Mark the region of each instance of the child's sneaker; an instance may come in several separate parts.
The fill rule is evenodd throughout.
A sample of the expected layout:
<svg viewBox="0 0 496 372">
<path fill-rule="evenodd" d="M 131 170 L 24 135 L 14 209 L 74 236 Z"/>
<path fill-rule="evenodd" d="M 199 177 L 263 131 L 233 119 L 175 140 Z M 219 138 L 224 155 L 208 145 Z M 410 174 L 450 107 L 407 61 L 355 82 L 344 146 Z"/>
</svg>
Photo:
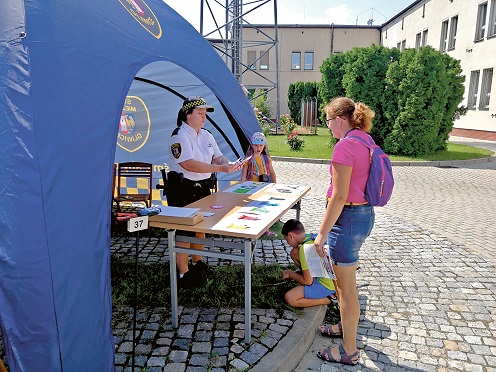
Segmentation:
<svg viewBox="0 0 496 372">
<path fill-rule="evenodd" d="M 330 304 L 328 306 L 328 311 L 332 314 L 338 316 L 340 316 L 340 307 L 338 299 L 336 294 L 334 293 L 326 297 L 330 300 Z"/>
</svg>

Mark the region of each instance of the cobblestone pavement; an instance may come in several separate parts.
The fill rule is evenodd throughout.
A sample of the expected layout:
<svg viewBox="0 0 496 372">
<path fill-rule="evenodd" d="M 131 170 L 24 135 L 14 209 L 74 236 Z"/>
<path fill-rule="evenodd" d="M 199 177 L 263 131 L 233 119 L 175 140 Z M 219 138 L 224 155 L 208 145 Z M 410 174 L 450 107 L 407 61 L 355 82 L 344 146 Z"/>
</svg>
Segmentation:
<svg viewBox="0 0 496 372">
<path fill-rule="evenodd" d="M 316 351 L 340 341 L 327 339 L 316 333 L 316 327 L 308 323 L 306 330 L 314 339 L 306 353 L 294 347 L 304 335 L 290 332 L 300 317 L 288 310 L 281 315 L 272 310 L 253 309 L 253 337 L 250 345 L 244 346 L 244 322 L 243 309 L 194 309 L 180 307 L 180 328 L 171 329 L 169 308 L 139 309 L 137 320 L 136 367 L 148 371 L 227 371 L 255 369 L 269 359 L 284 345 L 283 354 L 293 354 L 297 372 L 350 370 L 371 371 L 496 371 L 496 229 L 495 218 L 496 196 L 496 161 L 466 165 L 429 167 L 393 167 L 396 183 L 392 199 L 385 208 L 376 208 L 376 226 L 362 249 L 358 282 L 369 286 L 360 288 L 359 295 L 362 312 L 357 345 L 361 351 L 359 367 L 346 367 L 323 362 L 315 356 Z M 308 231 L 317 231 L 324 209 L 324 197 L 328 184 L 328 164 L 275 161 L 274 165 L 280 183 L 312 185 L 312 189 L 302 200 L 301 219 Z M 116 371 L 131 371 L 132 331 L 132 308 L 120 308 L 113 311 L 113 328 L 116 347 Z M 288 263 L 288 248 L 282 241 L 260 241 L 255 254 L 255 263 Z M 140 244 L 140 259 L 149 262 L 167 259 L 167 239 L 141 239 Z M 134 255 L 134 240 L 113 239 L 111 248 L 113 257 Z M 479 141 L 484 146 L 496 149 L 496 142 Z M 291 210 L 282 219 L 294 218 L 295 212 Z M 463 139 L 474 146 L 476 141 Z"/>
<path fill-rule="evenodd" d="M 316 351 L 339 343 L 317 334 L 313 343 L 295 371 L 375 370 L 380 371 L 496 371 L 496 233 L 495 218 L 496 196 L 496 161 L 454 167 L 393 167 L 396 183 L 392 199 L 385 208 L 376 208 L 376 224 L 372 234 L 363 246 L 358 281 L 370 283 L 359 291 L 362 312 L 357 345 L 361 351 L 359 366 L 347 368 L 322 361 L 316 357 Z M 313 178 L 326 170 L 328 166 L 312 166 L 307 176 Z M 496 142 L 481 142 L 480 145 L 496 150 Z M 315 221 L 305 208 L 304 221 Z M 280 174 L 286 174 L 282 167 L 275 170 Z M 463 140 L 469 144 L 478 145 L 471 140 Z"/>
</svg>

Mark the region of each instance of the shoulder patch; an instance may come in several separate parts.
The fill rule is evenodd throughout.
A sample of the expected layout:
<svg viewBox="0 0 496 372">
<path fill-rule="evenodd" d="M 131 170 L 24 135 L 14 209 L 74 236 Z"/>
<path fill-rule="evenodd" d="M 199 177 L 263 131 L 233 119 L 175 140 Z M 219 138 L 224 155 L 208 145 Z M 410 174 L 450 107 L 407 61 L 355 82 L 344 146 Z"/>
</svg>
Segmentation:
<svg viewBox="0 0 496 372">
<path fill-rule="evenodd" d="M 172 154 L 176 160 L 177 159 L 181 156 L 182 149 L 181 148 L 181 144 L 179 143 L 175 143 L 171 145 L 171 150 Z"/>
</svg>

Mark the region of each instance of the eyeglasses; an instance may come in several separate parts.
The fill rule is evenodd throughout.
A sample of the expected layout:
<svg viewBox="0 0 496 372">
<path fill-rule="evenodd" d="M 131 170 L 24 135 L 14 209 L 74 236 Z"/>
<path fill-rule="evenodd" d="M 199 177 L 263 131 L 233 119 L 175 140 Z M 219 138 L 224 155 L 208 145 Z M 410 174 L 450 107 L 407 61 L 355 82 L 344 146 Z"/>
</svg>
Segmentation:
<svg viewBox="0 0 496 372">
<path fill-rule="evenodd" d="M 338 116 L 331 118 L 326 118 L 326 124 L 327 124 L 331 123 L 329 122 L 333 120 Z"/>
</svg>

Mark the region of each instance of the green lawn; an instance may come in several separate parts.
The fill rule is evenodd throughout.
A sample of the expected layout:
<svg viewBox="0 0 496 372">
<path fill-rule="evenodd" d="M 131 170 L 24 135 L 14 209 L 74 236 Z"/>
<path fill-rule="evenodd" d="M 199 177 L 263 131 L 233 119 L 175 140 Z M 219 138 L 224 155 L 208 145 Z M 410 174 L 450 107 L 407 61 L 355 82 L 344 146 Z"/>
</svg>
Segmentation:
<svg viewBox="0 0 496 372">
<path fill-rule="evenodd" d="M 244 265 L 237 264 L 230 266 L 212 266 L 213 273 L 204 286 L 194 289 L 179 289 L 179 304 L 188 307 L 203 307 L 207 308 L 218 307 L 242 308 L 244 304 Z M 282 270 L 286 268 L 277 264 L 267 265 L 254 265 L 252 267 L 252 307 L 264 309 L 269 308 L 281 311 L 295 309 L 287 304 L 283 297 L 286 292 L 297 285 L 294 280 L 282 280 Z M 169 262 L 160 262 L 148 264 L 139 261 L 138 274 L 138 307 L 150 307 L 165 306 L 166 310 L 170 308 L 170 271 Z M 135 264 L 133 259 L 117 258 L 113 257 L 111 261 L 111 269 L 112 301 L 114 306 L 132 306 L 134 301 L 134 286 Z M 291 264 L 290 269 L 295 270 L 295 266 Z"/>
<path fill-rule="evenodd" d="M 331 135 L 329 129 L 320 126 L 317 130 L 317 135 L 302 135 L 305 140 L 305 145 L 301 151 L 292 151 L 287 143 L 285 143 L 286 138 L 283 134 L 277 135 L 271 135 L 267 136 L 267 145 L 271 156 L 272 156 L 324 159 L 331 160 L 333 149 L 331 145 Z M 484 157 L 492 155 L 490 150 L 483 149 L 470 146 L 448 143 L 448 150 L 439 151 L 431 155 L 416 158 L 397 156 L 390 156 L 392 161 L 422 161 L 463 160 Z"/>
</svg>

